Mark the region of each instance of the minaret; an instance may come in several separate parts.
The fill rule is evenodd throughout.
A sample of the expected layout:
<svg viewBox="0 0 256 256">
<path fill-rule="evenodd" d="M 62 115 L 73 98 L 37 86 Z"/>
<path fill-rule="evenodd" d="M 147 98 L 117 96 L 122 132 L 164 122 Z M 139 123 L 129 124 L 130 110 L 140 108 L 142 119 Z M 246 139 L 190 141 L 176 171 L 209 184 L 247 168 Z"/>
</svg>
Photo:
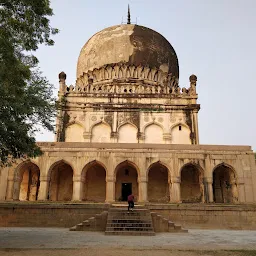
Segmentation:
<svg viewBox="0 0 256 256">
<path fill-rule="evenodd" d="M 131 24 L 131 20 L 130 11 L 129 3 L 128 5 L 128 13 L 127 20 L 127 24 Z"/>
</svg>

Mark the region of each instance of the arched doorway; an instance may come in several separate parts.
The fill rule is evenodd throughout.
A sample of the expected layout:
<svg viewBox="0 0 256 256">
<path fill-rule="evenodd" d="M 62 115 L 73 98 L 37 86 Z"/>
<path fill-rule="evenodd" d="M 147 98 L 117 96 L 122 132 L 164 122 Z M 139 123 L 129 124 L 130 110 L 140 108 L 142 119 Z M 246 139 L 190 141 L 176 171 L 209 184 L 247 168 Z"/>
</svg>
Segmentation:
<svg viewBox="0 0 256 256">
<path fill-rule="evenodd" d="M 193 164 L 186 164 L 181 170 L 181 183 L 180 187 L 181 191 L 181 201 L 187 203 L 193 203 L 200 202 L 204 201 L 204 189 L 202 173 L 199 168 L 199 167 Z"/>
<path fill-rule="evenodd" d="M 106 171 L 102 164 L 97 161 L 93 161 L 89 163 L 83 168 L 82 175 L 83 184 L 82 189 L 82 200 L 86 201 L 97 202 L 105 202 L 106 196 Z"/>
<path fill-rule="evenodd" d="M 213 190 L 214 202 L 219 203 L 234 203 L 238 201 L 238 197 L 236 180 L 235 173 L 232 168 L 224 164 L 221 164 L 214 169 L 213 174 Z"/>
<path fill-rule="evenodd" d="M 135 196 L 135 201 L 138 200 L 138 181 L 137 183 L 138 174 L 137 169 L 134 164 L 128 161 L 124 161 L 116 167 L 115 173 L 116 173 L 115 195 L 115 200 L 118 201 L 127 201 L 127 196 L 131 193 Z"/>
<path fill-rule="evenodd" d="M 14 189 L 14 193 L 18 193 L 18 195 L 14 195 L 14 199 L 18 199 L 21 201 L 36 201 L 38 196 L 39 189 L 40 183 L 40 172 L 39 167 L 35 164 L 29 161 L 21 165 L 21 166 L 17 171 L 16 176 L 17 174 L 16 179 L 19 184 L 15 187 L 19 188 L 16 192 Z"/>
<path fill-rule="evenodd" d="M 52 201 L 70 201 L 72 200 L 73 188 L 73 170 L 71 166 L 62 160 L 63 161 L 57 162 L 59 163 L 54 164 L 52 168 L 50 168 L 50 174 L 49 172 L 50 178 L 50 183 L 49 188 L 48 199 Z"/>
<path fill-rule="evenodd" d="M 148 172 L 148 201 L 151 202 L 169 202 L 170 196 L 169 192 L 168 175 L 168 169 L 163 165 L 159 162 L 151 165 Z"/>
</svg>

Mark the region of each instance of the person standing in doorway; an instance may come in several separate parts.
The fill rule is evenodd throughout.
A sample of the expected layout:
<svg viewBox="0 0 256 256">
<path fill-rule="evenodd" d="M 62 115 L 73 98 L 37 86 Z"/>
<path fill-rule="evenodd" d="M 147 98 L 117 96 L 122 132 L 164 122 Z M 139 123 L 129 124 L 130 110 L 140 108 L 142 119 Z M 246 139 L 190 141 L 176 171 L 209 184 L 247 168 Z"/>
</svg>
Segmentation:
<svg viewBox="0 0 256 256">
<path fill-rule="evenodd" d="M 134 204 L 134 196 L 131 194 L 130 194 L 127 199 L 128 203 L 128 211 L 130 211 L 130 208 L 133 212 Z"/>
</svg>

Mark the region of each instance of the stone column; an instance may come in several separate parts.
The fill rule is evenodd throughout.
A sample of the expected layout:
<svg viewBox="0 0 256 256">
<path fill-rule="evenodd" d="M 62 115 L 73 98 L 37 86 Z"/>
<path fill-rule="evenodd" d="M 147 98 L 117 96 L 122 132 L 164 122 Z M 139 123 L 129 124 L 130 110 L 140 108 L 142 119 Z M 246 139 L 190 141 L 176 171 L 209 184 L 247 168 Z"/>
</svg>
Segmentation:
<svg viewBox="0 0 256 256">
<path fill-rule="evenodd" d="M 110 203 L 115 202 L 115 184 L 116 180 L 112 177 L 106 177 L 106 198 L 105 202 Z"/>
<path fill-rule="evenodd" d="M 13 187 L 13 200 L 19 200 L 20 188 L 20 184 L 22 180 L 20 177 L 16 177 L 14 180 Z"/>
<path fill-rule="evenodd" d="M 147 187 L 148 183 L 146 177 L 140 177 L 142 178 L 138 179 L 139 191 L 139 195 L 138 202 L 148 202 L 148 193 L 147 195 L 148 189 Z"/>
<path fill-rule="evenodd" d="M 81 176 L 73 176 L 73 192 L 72 201 L 82 201 L 82 188 L 83 180 Z"/>
<path fill-rule="evenodd" d="M 181 182 L 180 177 L 172 177 L 171 179 L 172 183 L 169 183 L 170 187 L 170 202 L 173 203 L 181 203 L 180 194 L 180 184 Z"/>
<path fill-rule="evenodd" d="M 9 179 L 8 177 L 8 180 L 6 194 L 6 200 L 13 200 L 13 193 L 14 179 L 12 178 Z"/>
<path fill-rule="evenodd" d="M 213 182 L 212 177 L 206 177 L 205 176 L 204 181 L 206 185 L 206 202 L 208 203 L 212 203 L 213 201 Z"/>
<path fill-rule="evenodd" d="M 238 193 L 238 202 L 240 203 L 244 203 L 245 201 L 245 193 L 244 184 L 244 180 L 243 178 L 239 178 L 237 179 Z"/>
<path fill-rule="evenodd" d="M 198 124 L 198 114 L 197 112 L 193 112 L 194 124 L 195 128 L 194 126 L 195 138 L 195 144 L 199 144 L 199 139 Z"/>
<path fill-rule="evenodd" d="M 45 176 L 41 176 L 40 179 L 40 185 L 39 189 L 38 198 L 37 200 L 41 201 L 45 201 L 48 200 L 48 196 L 49 182 L 49 177 Z"/>
</svg>

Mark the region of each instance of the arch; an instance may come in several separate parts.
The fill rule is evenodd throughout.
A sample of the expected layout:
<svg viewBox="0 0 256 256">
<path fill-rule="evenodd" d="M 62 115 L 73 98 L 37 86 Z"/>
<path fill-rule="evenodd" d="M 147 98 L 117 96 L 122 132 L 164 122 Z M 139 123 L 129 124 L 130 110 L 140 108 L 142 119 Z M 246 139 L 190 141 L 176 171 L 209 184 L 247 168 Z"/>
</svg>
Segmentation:
<svg viewBox="0 0 256 256">
<path fill-rule="evenodd" d="M 52 163 L 48 171 L 47 176 L 49 179 L 51 174 L 51 173 L 54 167 L 60 164 L 60 163 L 64 163 L 70 166 L 71 166 L 72 170 L 74 170 L 74 166 L 68 161 L 62 158 L 57 158 L 59 159 L 56 159 L 54 163 Z"/>
<path fill-rule="evenodd" d="M 118 143 L 137 143 L 138 141 L 138 127 L 133 124 L 129 122 L 128 122 L 121 124 L 118 128 Z"/>
<path fill-rule="evenodd" d="M 223 162 L 214 167 L 213 170 L 212 177 L 213 175 L 213 192 L 214 202 L 219 203 L 237 203 L 238 201 L 237 177 L 237 174 L 234 168 L 230 165 Z"/>
<path fill-rule="evenodd" d="M 169 187 L 169 170 L 167 166 L 158 161 L 150 165 L 150 166 L 147 171 L 148 183 L 148 201 L 151 202 L 159 202 L 164 203 L 169 202 L 170 198 Z"/>
<path fill-rule="evenodd" d="M 190 137 L 191 131 L 189 127 L 184 123 L 180 123 L 182 122 L 178 123 L 177 123 L 171 126 L 170 131 L 171 129 L 172 144 L 191 144 L 191 140 Z"/>
<path fill-rule="evenodd" d="M 183 166 L 180 170 L 181 183 L 180 188 L 181 200 L 182 202 L 191 203 L 200 202 L 204 202 L 204 193 L 203 174 L 203 170 L 200 165 L 196 164 L 190 162 L 184 165 Z"/>
<path fill-rule="evenodd" d="M 65 142 L 82 142 L 84 141 L 83 134 L 84 130 L 84 126 L 79 122 L 78 121 L 74 121 L 67 124 L 65 130 Z"/>
<path fill-rule="evenodd" d="M 90 127 L 91 138 L 91 142 L 110 142 L 111 131 L 111 127 L 108 123 L 101 121 L 98 122 L 94 124 L 94 125 Z"/>
<path fill-rule="evenodd" d="M 107 173 L 107 169 L 105 163 L 104 165 L 101 161 L 94 159 L 96 160 L 92 160 L 85 165 L 82 170 L 81 176 L 82 178 L 85 177 L 87 170 L 92 166 L 97 164 L 98 165 L 99 165 L 106 170 L 106 174 Z"/>
<path fill-rule="evenodd" d="M 82 171 L 81 177 L 82 179 L 82 200 L 86 201 L 95 202 L 104 202 L 106 198 L 106 175 L 107 171 L 105 165 L 100 162 L 96 160 L 93 160 L 85 165 Z"/>
<path fill-rule="evenodd" d="M 72 200 L 73 190 L 73 176 L 74 170 L 71 164 L 70 164 L 65 160 L 62 159 L 52 164 L 48 172 L 49 181 L 48 198 L 49 200 L 54 201 L 70 201 Z"/>
<path fill-rule="evenodd" d="M 14 175 L 14 179 L 18 179 L 23 177 L 22 176 L 21 174 L 23 174 L 22 171 L 24 166 L 28 164 L 32 164 L 36 166 L 39 170 L 40 169 L 37 163 L 33 160 L 31 159 L 27 159 L 29 160 L 26 160 L 17 165 L 16 169 L 15 167 Z"/>
<path fill-rule="evenodd" d="M 117 164 L 116 168 L 115 166 L 114 176 L 116 176 L 118 168 L 129 165 L 130 166 L 136 169 L 136 170 L 138 174 L 139 175 L 140 175 L 140 171 L 138 166 L 133 162 L 129 160 L 124 160 Z"/>
<path fill-rule="evenodd" d="M 114 172 L 115 176 L 116 183 L 115 184 L 115 200 L 120 201 L 127 201 L 127 197 L 131 192 L 134 196 L 136 201 L 139 195 L 138 186 L 138 178 L 139 170 L 137 166 L 135 164 L 128 160 L 122 162 L 117 165 Z"/>
<path fill-rule="evenodd" d="M 160 124 L 153 122 L 145 126 L 144 130 L 145 138 L 145 143 L 153 143 L 160 144 L 164 143 L 163 137 L 163 133 L 164 129 L 163 128 Z"/>
<path fill-rule="evenodd" d="M 30 160 L 21 163 L 16 167 L 14 175 L 13 194 L 13 199 L 15 200 L 28 201 L 36 201 L 38 196 L 40 184 L 40 170 L 37 164 Z"/>
</svg>

